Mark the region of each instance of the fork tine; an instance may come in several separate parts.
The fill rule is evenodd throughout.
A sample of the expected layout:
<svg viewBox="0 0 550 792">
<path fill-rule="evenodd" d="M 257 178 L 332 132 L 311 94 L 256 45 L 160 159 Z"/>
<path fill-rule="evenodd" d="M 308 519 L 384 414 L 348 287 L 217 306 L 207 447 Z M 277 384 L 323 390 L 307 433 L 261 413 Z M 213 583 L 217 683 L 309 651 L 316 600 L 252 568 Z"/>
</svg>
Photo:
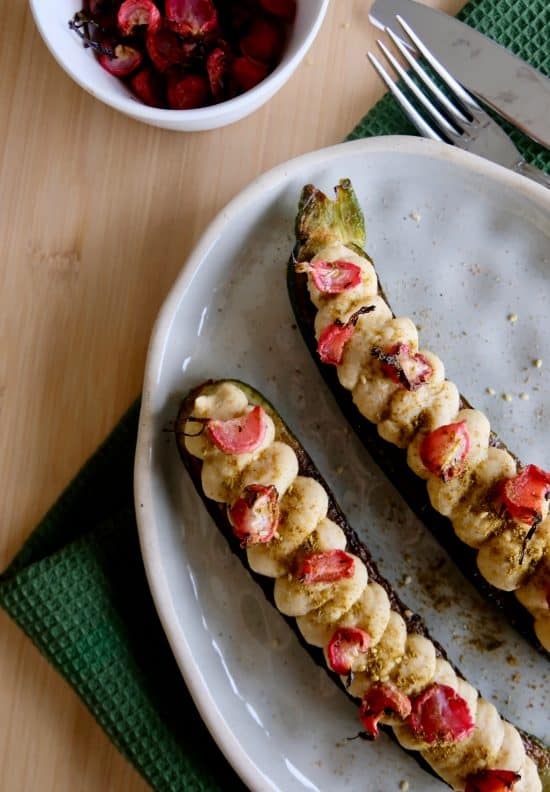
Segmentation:
<svg viewBox="0 0 550 792">
<path fill-rule="evenodd" d="M 444 94 L 412 55 L 408 49 L 390 28 L 386 27 L 385 31 L 388 35 L 393 43 L 406 60 L 413 70 L 432 94 L 436 97 L 441 106 L 443 106 L 449 115 L 459 126 L 464 125 L 469 125 L 470 121 Z"/>
<path fill-rule="evenodd" d="M 417 99 L 445 133 L 449 137 L 454 139 L 458 134 L 456 130 L 419 88 L 409 75 L 381 40 L 377 40 L 378 45 L 385 56 L 394 69 Z M 386 32 L 390 32 L 387 27 Z"/>
<path fill-rule="evenodd" d="M 416 110 L 396 84 L 378 60 L 372 53 L 368 52 L 367 54 L 370 61 L 382 79 L 401 106 L 407 116 L 418 130 L 422 136 L 444 142 L 442 137 L 428 124 Z"/>
<path fill-rule="evenodd" d="M 396 15 L 397 21 L 426 60 L 440 77 L 446 85 L 467 108 L 477 110 L 481 110 L 480 106 L 471 95 L 467 92 L 462 87 L 442 64 L 431 52 L 416 34 L 408 24 L 400 15 Z"/>
</svg>

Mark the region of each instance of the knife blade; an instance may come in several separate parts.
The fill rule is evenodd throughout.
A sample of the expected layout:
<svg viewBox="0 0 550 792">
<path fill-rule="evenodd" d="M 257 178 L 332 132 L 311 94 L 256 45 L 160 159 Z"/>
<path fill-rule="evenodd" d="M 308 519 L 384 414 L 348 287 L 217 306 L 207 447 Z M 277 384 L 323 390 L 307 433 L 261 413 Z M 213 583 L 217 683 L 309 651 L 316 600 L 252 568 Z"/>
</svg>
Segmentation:
<svg viewBox="0 0 550 792">
<path fill-rule="evenodd" d="M 550 79 L 503 47 L 452 16 L 412 0 L 376 0 L 369 13 L 370 20 L 379 28 L 389 27 L 399 36 L 400 31 L 394 17 L 398 14 L 409 24 L 439 60 L 446 66 L 453 76 L 477 97 L 533 139 L 546 147 L 550 147 Z M 410 42 L 403 40 L 410 47 Z"/>
</svg>

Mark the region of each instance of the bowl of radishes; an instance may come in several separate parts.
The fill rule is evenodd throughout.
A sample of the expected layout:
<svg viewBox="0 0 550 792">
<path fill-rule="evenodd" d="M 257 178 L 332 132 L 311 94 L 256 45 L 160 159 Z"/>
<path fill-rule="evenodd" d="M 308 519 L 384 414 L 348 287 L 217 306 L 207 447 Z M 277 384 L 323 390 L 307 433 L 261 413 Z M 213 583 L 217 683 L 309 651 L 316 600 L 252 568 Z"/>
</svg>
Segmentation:
<svg viewBox="0 0 550 792">
<path fill-rule="evenodd" d="M 55 59 L 76 82 L 101 101 L 135 119 L 157 126 L 175 130 L 194 131 L 216 128 L 235 122 L 259 108 L 287 81 L 309 49 L 323 20 L 329 0 L 59 0 L 54 4 L 38 0 L 29 1 L 39 31 Z"/>
</svg>

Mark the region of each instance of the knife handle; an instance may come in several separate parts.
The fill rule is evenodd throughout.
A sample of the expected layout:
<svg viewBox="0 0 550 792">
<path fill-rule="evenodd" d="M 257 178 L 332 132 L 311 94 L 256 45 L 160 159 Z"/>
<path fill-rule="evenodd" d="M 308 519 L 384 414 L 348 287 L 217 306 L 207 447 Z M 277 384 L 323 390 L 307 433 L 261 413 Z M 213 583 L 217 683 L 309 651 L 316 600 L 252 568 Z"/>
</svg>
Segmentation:
<svg viewBox="0 0 550 792">
<path fill-rule="evenodd" d="M 543 171 L 531 165 L 522 159 L 514 168 L 515 171 L 520 174 L 529 178 L 547 188 L 550 189 L 550 176 Z"/>
</svg>

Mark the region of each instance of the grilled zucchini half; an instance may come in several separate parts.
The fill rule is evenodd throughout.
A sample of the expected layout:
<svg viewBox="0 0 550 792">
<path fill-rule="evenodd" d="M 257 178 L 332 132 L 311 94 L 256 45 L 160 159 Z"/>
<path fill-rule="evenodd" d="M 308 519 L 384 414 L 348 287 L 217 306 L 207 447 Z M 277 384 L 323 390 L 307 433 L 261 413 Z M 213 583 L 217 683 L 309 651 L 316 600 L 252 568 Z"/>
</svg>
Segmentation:
<svg viewBox="0 0 550 792">
<path fill-rule="evenodd" d="M 180 456 L 201 499 L 216 524 L 267 597 L 284 616 L 315 662 L 323 666 L 345 693 L 357 703 L 365 736 L 375 739 L 380 724 L 431 773 L 458 790 L 498 789 L 497 780 L 516 792 L 535 792 L 550 789 L 550 751 L 534 738 L 507 723 L 447 659 L 443 648 L 431 638 L 421 618 L 406 607 L 377 569 L 368 550 L 347 521 L 316 466 L 271 404 L 252 387 L 236 380 L 207 381 L 191 391 L 181 404 L 174 429 Z"/>
<path fill-rule="evenodd" d="M 302 189 L 295 226 L 296 243 L 287 266 L 287 283 L 291 304 L 303 338 L 337 404 L 361 441 L 407 502 L 483 596 L 500 609 L 519 632 L 547 657 L 550 650 L 550 474 L 532 465 L 523 467 L 492 430 L 486 417 L 472 406 L 445 377 L 443 364 L 433 353 L 418 348 L 418 333 L 411 320 L 394 316 L 370 258 L 364 250 L 365 230 L 363 215 L 349 179 L 340 181 L 333 201 L 311 184 Z"/>
</svg>

